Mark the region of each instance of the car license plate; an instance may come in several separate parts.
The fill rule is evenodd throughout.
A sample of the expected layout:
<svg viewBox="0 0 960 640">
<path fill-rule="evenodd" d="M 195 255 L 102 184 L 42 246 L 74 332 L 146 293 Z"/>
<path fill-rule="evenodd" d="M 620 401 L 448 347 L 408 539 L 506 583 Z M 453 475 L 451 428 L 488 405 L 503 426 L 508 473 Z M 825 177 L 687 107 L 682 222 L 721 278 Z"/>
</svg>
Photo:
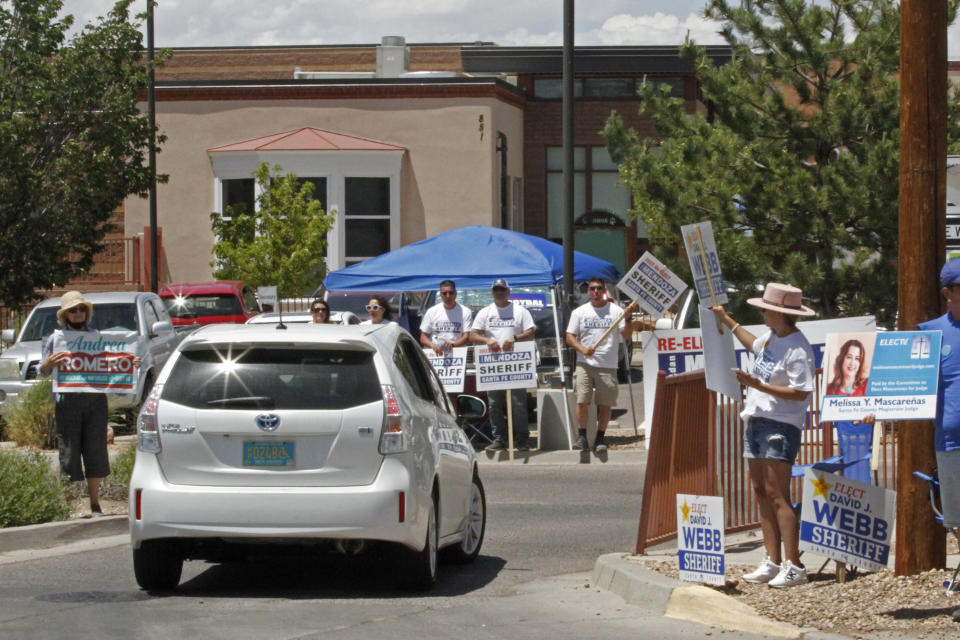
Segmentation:
<svg viewBox="0 0 960 640">
<path fill-rule="evenodd" d="M 285 467 L 294 466 L 294 442 L 264 441 L 243 441 L 243 467 Z"/>
</svg>

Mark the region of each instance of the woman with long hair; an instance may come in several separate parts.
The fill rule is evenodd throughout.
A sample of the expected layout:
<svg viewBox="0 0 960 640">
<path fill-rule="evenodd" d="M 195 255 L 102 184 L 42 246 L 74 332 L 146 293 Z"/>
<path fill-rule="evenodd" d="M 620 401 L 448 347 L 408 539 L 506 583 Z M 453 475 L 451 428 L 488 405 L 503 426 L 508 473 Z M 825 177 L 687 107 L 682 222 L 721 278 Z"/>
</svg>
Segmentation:
<svg viewBox="0 0 960 640">
<path fill-rule="evenodd" d="M 827 395 L 861 396 L 866 395 L 867 377 L 863 375 L 864 361 L 866 351 L 863 344 L 859 340 L 850 339 L 843 344 L 833 366 L 834 375 L 826 390 Z"/>
<path fill-rule="evenodd" d="M 388 300 L 383 296 L 378 294 L 370 297 L 366 309 L 369 314 L 369 318 L 360 324 L 389 324 L 392 320 L 392 312 Z"/>
</svg>

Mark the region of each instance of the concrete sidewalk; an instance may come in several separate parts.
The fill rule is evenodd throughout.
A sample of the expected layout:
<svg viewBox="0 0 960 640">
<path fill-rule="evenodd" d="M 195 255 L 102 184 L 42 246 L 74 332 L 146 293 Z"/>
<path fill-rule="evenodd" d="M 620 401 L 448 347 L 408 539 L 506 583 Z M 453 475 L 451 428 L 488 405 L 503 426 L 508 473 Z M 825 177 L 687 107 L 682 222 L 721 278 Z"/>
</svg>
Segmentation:
<svg viewBox="0 0 960 640">
<path fill-rule="evenodd" d="M 660 545 L 647 550 L 646 555 L 638 556 L 627 553 L 613 553 L 600 556 L 595 563 L 593 581 L 596 586 L 617 593 L 628 603 L 659 607 L 665 616 L 717 627 L 725 630 L 755 633 L 782 638 L 808 638 L 818 640 L 836 640 L 847 636 L 811 629 L 806 629 L 773 620 L 761 615 L 739 600 L 710 587 L 676 580 L 648 568 L 647 564 L 663 561 L 675 564 L 677 560 L 677 548 L 674 542 Z M 755 568 L 767 555 L 759 531 L 726 535 L 725 541 L 726 567 Z M 947 567 L 956 567 L 960 559 L 960 555 L 948 555 Z M 904 637 L 898 632 L 889 632 L 890 637 Z M 890 566 L 895 562 L 891 555 Z"/>
</svg>

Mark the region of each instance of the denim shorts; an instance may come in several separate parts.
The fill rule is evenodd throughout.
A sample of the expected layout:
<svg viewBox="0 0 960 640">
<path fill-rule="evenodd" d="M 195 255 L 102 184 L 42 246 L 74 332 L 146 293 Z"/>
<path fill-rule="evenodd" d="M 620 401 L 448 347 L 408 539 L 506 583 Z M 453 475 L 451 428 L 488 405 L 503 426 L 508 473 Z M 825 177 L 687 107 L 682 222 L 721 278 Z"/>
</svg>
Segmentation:
<svg viewBox="0 0 960 640">
<path fill-rule="evenodd" d="M 749 418 L 744 434 L 744 458 L 775 459 L 792 465 L 796 459 L 801 443 L 801 430 L 792 425 L 760 417 Z"/>
</svg>

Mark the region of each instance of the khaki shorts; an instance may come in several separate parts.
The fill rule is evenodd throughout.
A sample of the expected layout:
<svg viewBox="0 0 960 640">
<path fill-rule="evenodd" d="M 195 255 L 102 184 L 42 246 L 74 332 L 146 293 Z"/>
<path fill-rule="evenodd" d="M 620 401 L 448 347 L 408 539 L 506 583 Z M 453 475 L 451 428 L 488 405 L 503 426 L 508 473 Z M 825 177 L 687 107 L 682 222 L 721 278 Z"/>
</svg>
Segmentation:
<svg viewBox="0 0 960 640">
<path fill-rule="evenodd" d="M 617 399 L 618 393 L 617 370 L 594 367 L 583 363 L 577 363 L 574 375 L 574 387 L 577 404 L 590 404 L 596 390 L 596 405 L 601 406 L 613 406 Z"/>
</svg>

